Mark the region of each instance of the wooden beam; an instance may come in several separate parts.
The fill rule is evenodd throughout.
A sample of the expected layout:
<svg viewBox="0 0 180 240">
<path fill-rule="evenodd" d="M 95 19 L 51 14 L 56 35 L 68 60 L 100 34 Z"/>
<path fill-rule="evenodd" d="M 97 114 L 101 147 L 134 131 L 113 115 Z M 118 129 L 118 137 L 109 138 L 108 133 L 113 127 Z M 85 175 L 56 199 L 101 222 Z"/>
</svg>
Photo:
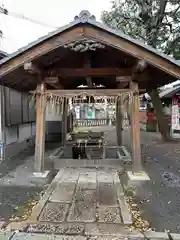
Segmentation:
<svg viewBox="0 0 180 240">
<path fill-rule="evenodd" d="M 41 57 L 59 47 L 63 46 L 68 43 L 69 43 L 70 39 L 77 40 L 81 37 L 82 38 L 81 33 L 82 35 L 82 27 L 77 27 L 69 31 L 64 31 L 63 33 L 56 35 L 48 40 L 49 41 L 44 41 L 43 40 L 41 44 L 38 44 L 33 47 L 28 49 L 20 54 L 18 54 L 3 64 L 2 65 L 0 69 L 0 78 L 11 72 L 21 66 L 23 66 L 27 58 L 30 62 L 37 58 Z"/>
<path fill-rule="evenodd" d="M 41 75 L 41 70 L 35 65 L 31 62 L 26 62 L 24 65 L 24 70 L 34 75 Z"/>
<path fill-rule="evenodd" d="M 81 94 L 96 96 L 116 96 L 120 94 L 121 93 L 131 92 L 131 89 L 95 89 L 97 88 L 91 89 L 84 89 L 78 88 L 80 89 L 76 89 L 70 90 L 72 89 L 64 90 L 56 90 L 54 89 L 50 90 L 46 90 L 45 93 L 49 94 L 53 93 L 52 94 L 60 96 L 72 96 L 76 95 Z M 38 93 L 38 91 L 30 91 L 30 93 Z"/>
<path fill-rule="evenodd" d="M 120 76 L 118 77 L 117 75 L 116 80 L 116 82 L 121 83 L 129 83 L 131 81 L 131 77 L 129 76 L 123 77 L 125 76 Z"/>
<path fill-rule="evenodd" d="M 118 146 L 122 146 L 122 129 L 123 121 L 122 106 L 122 99 L 123 98 L 119 97 L 116 102 L 116 126 L 117 140 L 117 144 Z"/>
<path fill-rule="evenodd" d="M 35 152 L 35 159 L 34 168 L 35 172 L 43 172 L 44 170 L 44 160 L 45 142 L 45 104 L 46 99 L 44 95 L 43 94 L 41 95 L 36 95 L 36 133 Z M 43 83 L 38 85 L 37 86 L 37 91 L 42 93 L 43 92 L 45 91 L 45 84 Z"/>
<path fill-rule="evenodd" d="M 128 55 L 141 59 L 145 59 L 147 63 L 173 76 L 178 79 L 180 78 L 180 67 L 179 67 L 172 61 L 164 57 L 156 52 L 150 50 L 145 47 L 140 46 L 137 44 L 130 41 L 128 41 L 122 37 L 119 37 L 106 31 L 100 29 L 96 29 L 92 27 L 84 27 L 84 36 L 101 42 L 104 44 L 110 45 L 112 47 L 116 48 L 116 50 L 119 50 L 123 52 Z M 174 81 L 174 79 L 171 80 Z"/>
<path fill-rule="evenodd" d="M 133 174 L 142 171 L 141 158 L 141 151 L 140 136 L 140 132 L 139 111 L 140 107 L 139 100 L 139 93 L 138 84 L 134 82 L 130 82 L 130 87 L 131 89 L 134 93 L 132 98 L 131 109 L 131 124 L 132 142 L 132 170 Z"/>
<path fill-rule="evenodd" d="M 44 80 L 44 82 L 53 87 L 56 89 L 63 89 L 63 87 L 59 82 L 59 78 L 57 77 L 45 77 Z"/>
<path fill-rule="evenodd" d="M 60 68 L 56 70 L 55 69 L 51 71 L 52 75 L 52 76 L 67 77 L 90 77 L 107 76 L 131 76 L 132 72 L 132 69 L 130 68 L 125 68 L 121 69 L 117 68 Z M 47 73 L 46 73 L 47 75 L 49 74 Z"/>
<path fill-rule="evenodd" d="M 59 82 L 59 81 L 58 77 L 45 77 L 44 80 L 47 84 L 55 84 Z"/>
<path fill-rule="evenodd" d="M 139 59 L 134 69 L 134 72 L 138 73 L 142 73 L 146 68 L 147 67 L 147 63 L 144 59 L 140 59 L 140 61 Z"/>
<path fill-rule="evenodd" d="M 67 130 L 67 120 L 68 110 L 68 106 L 69 102 L 68 99 L 65 99 L 63 106 L 63 110 L 62 121 L 62 146 L 65 146 L 66 142 Z"/>
<path fill-rule="evenodd" d="M 91 57 L 90 53 L 85 53 L 84 58 L 84 68 L 86 69 L 90 69 L 91 67 Z M 93 85 L 91 76 L 87 76 L 86 79 L 87 84 L 88 88 L 93 88 Z"/>
<path fill-rule="evenodd" d="M 63 31 L 59 34 L 53 36 L 45 41 L 43 41 L 36 45 L 21 52 L 21 54 L 18 54 L 1 64 L 0 73 L 0 78 L 1 78 L 11 72 L 20 67 L 25 63 L 26 59 L 32 61 L 37 58 L 44 56 L 55 49 L 69 43 L 70 39 L 74 39 L 74 41 L 81 39 L 85 37 L 98 41 L 102 43 L 110 46 L 114 48 L 118 51 L 121 51 L 128 55 L 132 56 L 136 58 L 142 58 L 146 59 L 147 63 L 165 72 L 178 79 L 179 79 L 180 75 L 180 67 L 174 62 L 170 60 L 172 59 L 167 59 L 160 55 L 155 52 L 141 46 L 135 43 L 111 33 L 103 29 L 90 27 L 83 25 L 85 27 L 79 26 L 72 28 L 68 31 Z M 173 77 L 171 81 L 174 81 Z M 166 84 L 166 82 L 163 83 Z"/>
<path fill-rule="evenodd" d="M 86 89 L 82 89 L 78 88 L 80 89 L 70 89 L 60 90 L 50 89 L 45 91 L 45 93 L 49 94 L 53 93 L 52 94 L 60 96 L 72 96 L 76 95 L 81 94 L 96 96 L 116 96 L 122 93 L 132 92 L 132 90 L 130 89 L 99 89 L 93 88 L 95 89 L 90 89 L 84 88 Z M 28 91 L 33 94 L 38 93 L 37 89 L 36 91 Z M 146 89 L 139 89 L 139 91 L 144 92 L 146 92 Z"/>
<path fill-rule="evenodd" d="M 144 60 L 138 60 L 136 65 L 134 66 L 132 70 L 132 74 L 131 81 L 137 81 L 137 79 L 139 83 L 140 79 L 144 79 L 144 75 L 146 75 L 144 71 L 146 69 L 147 65 L 146 61 Z"/>
</svg>

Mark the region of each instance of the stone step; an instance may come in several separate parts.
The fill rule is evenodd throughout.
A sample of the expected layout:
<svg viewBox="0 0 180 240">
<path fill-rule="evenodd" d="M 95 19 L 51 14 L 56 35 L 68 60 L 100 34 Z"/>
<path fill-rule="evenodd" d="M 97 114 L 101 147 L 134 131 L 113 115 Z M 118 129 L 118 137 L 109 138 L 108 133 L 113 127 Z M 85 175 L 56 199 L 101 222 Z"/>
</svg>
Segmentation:
<svg viewBox="0 0 180 240">
<path fill-rule="evenodd" d="M 36 233 L 14 232 L 0 233 L 0 239 L 3 240 L 54 240 L 103 240 L 126 240 L 130 239 L 137 240 L 147 240 L 145 239 L 154 240 L 167 240 L 169 239 L 167 233 L 161 232 L 154 232 L 146 233 L 142 234 L 138 232 L 131 232 L 130 234 L 128 230 L 122 230 L 122 233 L 115 235 L 88 235 L 84 235 L 64 234 L 58 235 L 42 233 Z M 180 234 L 171 234 L 173 240 L 180 240 Z"/>
<path fill-rule="evenodd" d="M 81 223 L 58 223 L 60 224 L 55 223 L 43 222 L 44 223 L 40 222 L 35 224 L 30 224 L 26 231 L 29 233 L 40 233 L 55 234 L 74 235 L 83 236 L 81 235 L 92 236 L 99 236 L 103 235 L 116 236 L 128 235 L 130 236 L 134 234 L 139 237 L 138 231 L 131 231 L 126 227 L 122 226 L 124 225 L 116 224 L 95 223 L 85 223 L 87 224 Z"/>
<path fill-rule="evenodd" d="M 122 167 L 122 162 L 118 159 L 97 159 L 91 160 L 81 159 L 77 160 L 73 159 L 67 159 L 53 158 L 54 168 L 57 170 L 59 170 L 64 167 L 74 167 L 93 168 L 102 168 L 100 167 L 113 168 L 118 169 L 120 172 L 123 168 Z"/>
</svg>

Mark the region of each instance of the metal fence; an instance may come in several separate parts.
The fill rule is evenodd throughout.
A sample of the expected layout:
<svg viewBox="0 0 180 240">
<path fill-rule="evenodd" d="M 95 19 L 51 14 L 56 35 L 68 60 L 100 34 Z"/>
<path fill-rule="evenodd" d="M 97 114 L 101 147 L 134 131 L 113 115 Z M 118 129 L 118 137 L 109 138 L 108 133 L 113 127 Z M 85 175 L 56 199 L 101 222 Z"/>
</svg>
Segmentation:
<svg viewBox="0 0 180 240">
<path fill-rule="evenodd" d="M 79 127 L 94 126 L 104 126 L 108 124 L 108 120 L 106 119 L 77 119 L 75 120 L 74 121 L 74 126 Z"/>
</svg>

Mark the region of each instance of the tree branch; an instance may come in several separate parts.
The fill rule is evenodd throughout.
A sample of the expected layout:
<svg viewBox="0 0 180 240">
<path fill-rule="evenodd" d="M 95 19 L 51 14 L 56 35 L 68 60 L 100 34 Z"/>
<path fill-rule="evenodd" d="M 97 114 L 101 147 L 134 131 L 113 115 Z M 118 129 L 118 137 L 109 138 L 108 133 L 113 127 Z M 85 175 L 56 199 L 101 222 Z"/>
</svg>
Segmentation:
<svg viewBox="0 0 180 240">
<path fill-rule="evenodd" d="M 160 0 L 160 6 L 159 10 L 157 14 L 158 18 L 156 26 L 157 27 L 161 24 L 165 14 L 165 10 L 167 5 L 167 0 Z"/>
<path fill-rule="evenodd" d="M 165 50 L 164 53 L 168 55 L 169 55 L 174 48 L 180 41 L 180 36 L 179 36 L 176 38 L 171 42 L 169 44 Z"/>
</svg>

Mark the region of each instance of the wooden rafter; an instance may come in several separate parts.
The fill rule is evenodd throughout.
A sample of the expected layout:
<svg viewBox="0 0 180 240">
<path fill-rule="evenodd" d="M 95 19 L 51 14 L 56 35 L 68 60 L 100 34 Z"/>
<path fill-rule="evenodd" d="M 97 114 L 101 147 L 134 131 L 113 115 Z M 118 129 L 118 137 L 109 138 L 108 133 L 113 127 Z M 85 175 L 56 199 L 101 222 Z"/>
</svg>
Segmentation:
<svg viewBox="0 0 180 240">
<path fill-rule="evenodd" d="M 141 59 L 145 59 L 147 63 L 179 79 L 180 75 L 180 67 L 174 66 L 176 65 L 172 62 L 171 62 L 159 55 L 156 55 L 155 53 L 135 44 L 132 43 L 125 39 L 114 36 L 114 35 L 102 30 L 98 30 L 92 27 L 86 28 L 85 26 L 84 31 L 85 38 L 86 37 L 88 37 L 92 39 L 97 40 L 106 45 L 110 45 L 128 55 L 130 55 L 136 58 Z"/>
<path fill-rule="evenodd" d="M 124 69 L 116 68 L 60 68 L 56 70 L 51 70 L 51 74 L 54 78 L 55 76 L 66 77 L 88 77 L 109 76 L 131 76 L 132 70 L 131 68 L 122 68 Z M 48 74 L 47 72 L 46 74 Z"/>
<path fill-rule="evenodd" d="M 14 70 L 24 65 L 27 59 L 31 61 L 48 53 L 52 51 L 58 47 L 63 46 L 68 43 L 72 40 L 75 41 L 82 38 L 82 31 L 83 33 L 83 38 L 85 37 L 102 43 L 115 48 L 123 52 L 136 58 L 142 58 L 146 60 L 148 64 L 150 64 L 177 78 L 180 78 L 180 68 L 172 62 L 165 59 L 161 56 L 156 55 L 155 53 L 124 39 L 116 36 L 106 31 L 98 29 L 94 27 L 85 27 L 87 26 L 81 27 L 77 26 L 77 28 L 69 29 L 69 31 L 64 31 L 52 37 L 52 35 L 47 41 L 43 41 L 39 44 L 27 49 L 27 50 L 3 63 L 0 70 L 0 77 L 2 77 Z"/>
<path fill-rule="evenodd" d="M 132 72 L 131 80 L 133 81 L 137 81 L 137 78 L 139 82 L 140 79 L 144 79 L 144 76 L 143 78 L 146 68 L 147 68 L 147 64 L 145 60 L 141 59 L 143 60 L 138 60 L 135 66 L 133 67 Z"/>
<path fill-rule="evenodd" d="M 85 53 L 84 60 L 84 68 L 86 69 L 90 69 L 91 67 L 91 57 L 90 53 Z M 92 80 L 91 76 L 87 76 L 86 79 L 87 84 L 88 88 L 92 88 L 93 86 Z"/>
<path fill-rule="evenodd" d="M 59 82 L 59 78 L 57 77 L 45 77 L 44 80 L 44 82 L 48 84 L 50 86 L 54 87 L 56 89 L 63 89 L 63 87 Z"/>
<path fill-rule="evenodd" d="M 24 70 L 34 75 L 41 75 L 42 72 L 40 68 L 31 62 L 28 62 L 24 63 Z"/>
</svg>

